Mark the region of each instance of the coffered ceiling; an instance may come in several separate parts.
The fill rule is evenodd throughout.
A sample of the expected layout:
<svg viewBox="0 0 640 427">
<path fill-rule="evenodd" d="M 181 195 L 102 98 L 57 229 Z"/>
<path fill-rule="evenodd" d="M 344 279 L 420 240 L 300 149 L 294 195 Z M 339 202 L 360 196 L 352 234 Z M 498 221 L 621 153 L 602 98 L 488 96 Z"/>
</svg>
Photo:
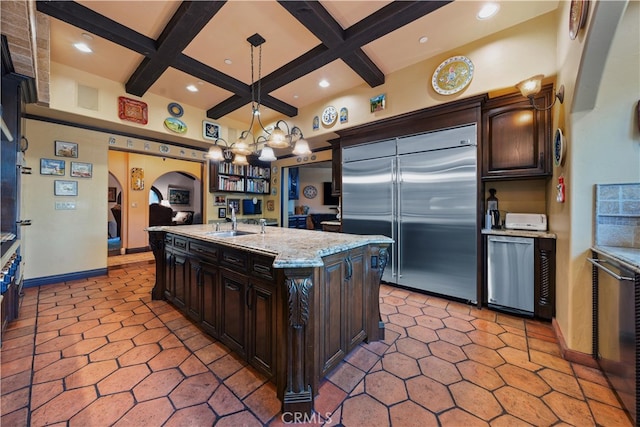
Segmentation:
<svg viewBox="0 0 640 427">
<path fill-rule="evenodd" d="M 129 94 L 139 96 L 151 93 L 208 111 L 207 116 L 214 119 L 224 116 L 245 122 L 250 115 L 252 73 L 250 36 L 258 32 L 266 41 L 254 51 L 253 81 L 257 83 L 260 76 L 262 118 L 266 121 L 282 114 L 293 118 L 299 109 L 360 85 L 380 86 L 388 74 L 556 9 L 559 1 L 500 1 L 500 12 L 492 20 L 477 20 L 476 15 L 485 1 L 356 1 L 334 0 L 308 1 L 146 1 L 36 1 L 37 10 L 51 17 L 51 61 L 122 83 Z M 86 42 L 94 53 L 82 53 L 72 47 L 75 42 Z M 331 84 L 323 89 L 317 85 L 323 78 Z M 188 84 L 197 87 L 199 92 L 186 91 Z M 426 43 L 419 43 L 421 37 L 427 37 Z"/>
</svg>

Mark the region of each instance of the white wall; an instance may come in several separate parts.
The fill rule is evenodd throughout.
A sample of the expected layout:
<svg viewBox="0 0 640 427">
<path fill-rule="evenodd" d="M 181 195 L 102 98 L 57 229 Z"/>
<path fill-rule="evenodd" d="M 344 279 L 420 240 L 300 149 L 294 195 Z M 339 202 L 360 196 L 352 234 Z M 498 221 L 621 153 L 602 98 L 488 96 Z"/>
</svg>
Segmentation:
<svg viewBox="0 0 640 427">
<path fill-rule="evenodd" d="M 304 205 L 309 207 L 309 213 L 337 213 L 336 209 L 330 209 L 330 206 L 323 205 L 323 182 L 331 182 L 332 176 L 331 177 L 332 171 L 330 165 L 326 168 L 320 167 L 305 167 L 303 166 L 299 168 L 299 185 L 300 193 L 299 198 L 295 203 L 296 206 L 300 206 Z M 315 187 L 317 191 L 317 197 L 310 199 L 306 198 L 303 193 L 303 189 L 310 184 Z"/>
</svg>

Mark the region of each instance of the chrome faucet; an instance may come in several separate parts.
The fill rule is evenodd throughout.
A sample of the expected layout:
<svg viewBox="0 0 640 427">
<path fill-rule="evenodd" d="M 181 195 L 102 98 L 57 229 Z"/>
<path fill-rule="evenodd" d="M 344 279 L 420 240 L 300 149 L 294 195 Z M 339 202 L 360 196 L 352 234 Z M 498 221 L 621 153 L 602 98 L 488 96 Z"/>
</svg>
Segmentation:
<svg viewBox="0 0 640 427">
<path fill-rule="evenodd" d="M 237 220 L 236 216 L 235 207 L 232 207 L 231 211 L 232 229 L 234 231 L 238 230 L 237 229 Z"/>
<path fill-rule="evenodd" d="M 266 223 L 266 219 L 260 219 L 260 223 L 261 229 L 260 233 L 262 234 L 266 234 L 266 228 L 265 230 Z"/>
<path fill-rule="evenodd" d="M 220 223 L 215 223 L 215 231 L 219 231 L 220 229 Z"/>
</svg>

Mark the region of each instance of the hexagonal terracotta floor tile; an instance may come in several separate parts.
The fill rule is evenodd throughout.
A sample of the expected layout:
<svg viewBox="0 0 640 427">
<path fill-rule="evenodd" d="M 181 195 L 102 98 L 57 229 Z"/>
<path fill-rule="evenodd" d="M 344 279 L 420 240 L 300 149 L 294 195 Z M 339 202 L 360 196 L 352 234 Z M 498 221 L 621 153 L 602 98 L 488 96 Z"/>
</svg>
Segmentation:
<svg viewBox="0 0 640 427">
<path fill-rule="evenodd" d="M 134 387 L 133 390 L 134 395 L 137 401 L 143 401 L 155 399 L 159 397 L 166 396 L 185 378 L 178 369 L 169 369 L 163 371 L 155 372 L 149 375 L 141 382 Z"/>
<path fill-rule="evenodd" d="M 431 354 L 428 347 L 425 343 L 409 337 L 405 338 L 402 338 L 397 341 L 396 345 L 398 352 L 402 353 L 411 357 L 415 359 L 419 359 L 427 356 Z"/>
<path fill-rule="evenodd" d="M 172 405 L 167 397 L 161 397 L 157 399 L 138 403 L 121 418 L 113 427 L 121 427 L 163 425 L 165 421 L 170 418 L 174 411 Z"/>
<path fill-rule="evenodd" d="M 461 346 L 469 344 L 473 341 L 468 337 L 466 333 L 451 329 L 444 328 L 436 331 L 438 337 L 442 340 L 457 346 Z"/>
<path fill-rule="evenodd" d="M 385 354 L 382 360 L 383 369 L 403 379 L 411 378 L 420 374 L 420 370 L 416 360 L 402 353 L 395 352 Z"/>
<path fill-rule="evenodd" d="M 61 422 L 65 422 L 94 401 L 97 397 L 95 389 L 92 385 L 85 387 L 63 392 L 36 409 L 31 416 L 31 425 L 37 426 L 54 424 Z"/>
<path fill-rule="evenodd" d="M 580 426 L 593 425 L 595 424 L 588 406 L 584 400 L 579 400 L 558 392 L 554 391 L 543 397 L 543 400 L 560 419 L 569 425 Z"/>
<path fill-rule="evenodd" d="M 148 362 L 149 367 L 154 371 L 177 367 L 181 364 L 191 355 L 190 351 L 183 347 L 177 347 L 161 351 Z"/>
<path fill-rule="evenodd" d="M 410 399 L 418 404 L 435 413 L 438 413 L 453 407 L 454 403 L 447 387 L 434 380 L 424 376 L 419 376 L 406 381 L 406 386 Z"/>
<path fill-rule="evenodd" d="M 241 401 L 223 384 L 217 388 L 209 400 L 208 403 L 218 415 L 222 416 L 241 411 L 244 407 Z"/>
<path fill-rule="evenodd" d="M 81 427 L 93 425 L 97 425 L 96 421 L 99 420 L 99 424 L 107 426 L 113 424 L 134 406 L 134 400 L 131 392 L 121 392 L 123 393 L 114 394 L 100 397 L 78 413 L 69 420 L 69 426 L 74 427 L 76 426 Z"/>
<path fill-rule="evenodd" d="M 389 425 L 389 417 L 387 408 L 379 402 L 367 395 L 360 395 L 348 399 L 343 403 L 342 422 L 345 426 L 374 426 L 381 427 Z"/>
<path fill-rule="evenodd" d="M 453 396 L 455 402 L 457 406 L 467 411 L 480 419 L 487 421 L 501 414 L 503 409 L 495 398 L 492 393 L 470 382 L 465 381 L 461 381 L 454 384 L 450 385 L 449 389 Z"/>
<path fill-rule="evenodd" d="M 140 382 L 152 372 L 148 368 L 144 363 L 127 367 L 123 367 L 112 373 L 97 384 L 98 390 L 102 396 L 131 390 Z"/>
<path fill-rule="evenodd" d="M 475 344 L 470 344 L 462 347 L 462 349 L 468 358 L 492 367 L 496 367 L 505 363 L 504 359 L 500 355 L 496 350 L 490 349 L 486 347 Z"/>
<path fill-rule="evenodd" d="M 256 416 L 265 424 L 280 412 L 282 404 L 280 400 L 277 397 L 276 389 L 274 383 L 266 383 L 252 393 L 243 401 L 246 406 L 251 409 Z"/>
<path fill-rule="evenodd" d="M 219 384 L 219 382 L 211 372 L 207 372 L 184 379 L 169 395 L 169 397 L 175 407 L 179 409 L 189 406 L 193 406 L 207 401 L 211 396 Z"/>
<path fill-rule="evenodd" d="M 216 420 L 216 415 L 207 404 L 201 404 L 196 406 L 180 409 L 174 412 L 174 413 L 162 427 L 169 427 L 198 426 L 213 426 Z"/>
<path fill-rule="evenodd" d="M 409 401 L 406 401 L 393 406 L 389 409 L 391 424 L 392 426 L 415 427 L 435 427 L 439 426 L 436 416 L 429 411 L 413 402 Z"/>
<path fill-rule="evenodd" d="M 460 347 L 444 341 L 437 341 L 429 344 L 429 348 L 432 354 L 435 356 L 452 363 L 455 363 L 466 359 L 467 357 Z"/>
<path fill-rule="evenodd" d="M 388 406 L 406 400 L 408 396 L 406 391 L 404 382 L 395 376 L 385 371 L 381 371 L 365 376 L 365 390 L 367 394 L 372 396 L 381 402 Z"/>
<path fill-rule="evenodd" d="M 516 366 L 506 364 L 496 368 L 496 372 L 500 375 L 505 382 L 511 386 L 527 392 L 528 393 L 539 397 L 549 392 L 551 389 L 547 383 L 540 378 L 537 374 Z"/>
<path fill-rule="evenodd" d="M 456 366 L 464 379 L 488 390 L 494 390 L 501 387 L 505 384 L 501 377 L 496 373 L 495 369 L 491 368 L 487 366 L 472 360 L 467 360 L 456 364 Z"/>
<path fill-rule="evenodd" d="M 438 357 L 432 356 L 419 359 L 419 364 L 422 374 L 446 385 L 460 381 L 462 378 L 455 365 Z"/>
<path fill-rule="evenodd" d="M 479 345 L 493 349 L 497 349 L 505 346 L 505 343 L 497 336 L 491 333 L 483 331 L 475 330 L 467 333 L 467 336 L 475 343 Z"/>
<path fill-rule="evenodd" d="M 538 426 L 548 426 L 555 423 L 559 420 L 556 416 L 543 401 L 530 394 L 509 386 L 504 386 L 494 392 L 494 395 L 507 412 L 531 424 Z"/>
<path fill-rule="evenodd" d="M 415 326 L 411 326 L 406 329 L 407 336 L 408 336 L 422 342 L 427 343 L 433 342 L 438 340 L 438 336 L 437 336 L 435 331 L 429 328 L 422 326 L 419 325 Z"/>
<path fill-rule="evenodd" d="M 144 363 L 150 360 L 161 351 L 159 346 L 156 344 L 148 344 L 141 346 L 137 346 L 128 351 L 118 358 L 118 362 L 119 362 L 121 366 L 127 366 L 136 364 L 140 363 Z"/>
<path fill-rule="evenodd" d="M 91 363 L 83 367 L 64 378 L 66 389 L 78 388 L 86 386 L 96 384 L 104 378 L 116 371 L 118 367 L 115 360 L 108 360 L 104 361 Z"/>
</svg>

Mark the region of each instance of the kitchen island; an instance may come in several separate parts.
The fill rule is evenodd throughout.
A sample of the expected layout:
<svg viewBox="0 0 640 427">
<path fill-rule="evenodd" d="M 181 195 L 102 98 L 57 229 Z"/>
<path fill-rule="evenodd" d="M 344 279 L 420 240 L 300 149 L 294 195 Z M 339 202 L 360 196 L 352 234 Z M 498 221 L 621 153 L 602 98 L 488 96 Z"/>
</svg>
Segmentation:
<svg viewBox="0 0 640 427">
<path fill-rule="evenodd" d="M 167 299 L 213 337 L 220 340 L 259 371 L 275 382 L 283 413 L 311 413 L 320 382 L 350 351 L 363 341 L 375 341 L 385 338 L 379 311 L 379 283 L 388 260 L 388 248 L 393 240 L 384 236 L 366 236 L 272 227 L 264 227 L 264 235 L 260 226 L 242 224 L 237 231 L 217 231 L 210 225 L 165 226 L 148 228 L 150 243 L 156 259 L 156 282 L 152 292 L 153 299 Z"/>
</svg>

